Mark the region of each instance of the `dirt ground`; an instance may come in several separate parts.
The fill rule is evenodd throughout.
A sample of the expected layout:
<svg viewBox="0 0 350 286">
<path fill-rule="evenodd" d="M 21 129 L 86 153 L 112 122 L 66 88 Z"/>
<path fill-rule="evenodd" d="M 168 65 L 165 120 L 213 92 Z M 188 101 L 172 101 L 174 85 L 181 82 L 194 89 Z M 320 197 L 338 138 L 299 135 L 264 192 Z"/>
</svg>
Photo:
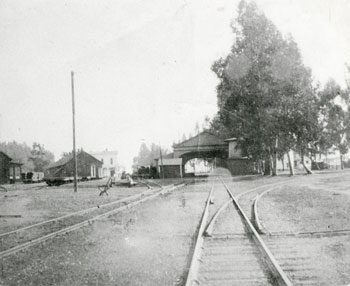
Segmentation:
<svg viewBox="0 0 350 286">
<path fill-rule="evenodd" d="M 265 226 L 268 232 L 290 232 L 294 233 L 305 232 L 312 232 L 350 230 L 350 172 L 343 172 L 344 177 L 337 173 L 321 175 L 307 176 L 299 180 L 297 184 L 293 183 L 286 186 L 278 187 L 274 190 L 265 194 L 258 203 L 258 210 L 261 221 Z"/>
<path fill-rule="evenodd" d="M 196 183 L 157 198 L 76 231 L 66 234 L 3 259 L 0 263 L 0 285 L 36 285 L 70 285 L 184 285 L 184 280 L 187 274 L 194 238 L 204 206 L 213 181 L 201 178 Z M 225 177 L 224 180 L 235 194 L 259 186 L 284 181 L 289 182 L 286 186 L 264 196 L 259 203 L 259 213 L 264 224 L 272 232 L 293 232 L 350 229 L 349 209 L 350 179 L 350 171 L 335 173 L 326 173 L 290 178 L 283 176 L 271 178 L 259 176 L 235 178 Z M 145 187 L 136 188 L 112 189 L 109 196 L 99 197 L 96 186 L 90 184 L 74 195 L 70 186 L 65 186 L 50 188 L 35 188 L 31 190 L 19 188 L 0 193 L 0 213 L 20 213 L 24 215 L 21 219 L 1 219 L 0 224 L 0 232 L 53 217 L 111 201 L 130 194 L 145 191 Z M 320 283 L 315 285 L 345 285 L 350 283 L 349 275 L 350 271 L 350 235 L 312 238 L 306 237 L 276 237 L 276 244 L 285 243 L 292 251 L 292 255 L 308 256 L 313 265 L 317 265 L 312 275 Z M 225 199 L 214 195 L 215 210 Z M 271 243 L 270 237 L 266 236 L 266 240 Z M 282 262 L 285 257 L 278 257 Z"/>
<path fill-rule="evenodd" d="M 43 245 L 34 246 L 28 250 L 6 258 L 2 261 L 0 277 L 0 285 L 143 285 L 181 285 L 186 274 L 194 234 L 198 224 L 209 190 L 208 186 L 204 186 L 199 184 L 178 190 L 145 203 L 136 208 L 102 221 L 96 222 L 91 226 L 47 242 Z"/>
<path fill-rule="evenodd" d="M 350 174 L 347 170 L 340 173 L 331 173 L 304 177 L 295 184 L 277 188 L 263 196 L 258 205 L 259 216 L 267 232 L 271 234 L 263 237 L 268 243 L 270 249 L 290 277 L 297 282 L 305 280 L 314 285 L 348 285 L 350 281 L 350 232 L 346 232 L 350 227 Z M 294 234 L 293 236 L 287 234 Z"/>
<path fill-rule="evenodd" d="M 0 217 L 0 233 L 2 233 L 28 225 L 53 218 L 65 215 L 70 213 L 104 204 L 133 194 L 140 193 L 148 189 L 143 185 L 131 188 L 125 187 L 114 187 L 108 191 L 108 195 L 99 196 L 98 185 L 102 185 L 106 181 L 102 180 L 97 181 L 85 182 L 79 183 L 78 193 L 74 193 L 72 184 L 63 185 L 58 187 L 48 187 L 45 183 L 37 184 L 17 184 L 7 186 L 8 192 L 0 192 L 0 215 L 19 215 L 22 217 Z"/>
</svg>

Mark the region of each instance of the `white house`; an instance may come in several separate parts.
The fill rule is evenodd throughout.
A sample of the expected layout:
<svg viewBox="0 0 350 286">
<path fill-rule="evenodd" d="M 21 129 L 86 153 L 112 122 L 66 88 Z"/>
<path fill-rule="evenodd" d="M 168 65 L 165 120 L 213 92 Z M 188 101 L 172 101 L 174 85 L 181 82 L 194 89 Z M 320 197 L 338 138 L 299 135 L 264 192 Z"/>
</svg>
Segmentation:
<svg viewBox="0 0 350 286">
<path fill-rule="evenodd" d="M 101 171 L 102 173 L 102 177 L 107 177 L 112 176 L 114 175 L 118 177 L 120 176 L 122 171 L 117 159 L 118 153 L 117 151 L 108 151 L 108 149 L 105 150 L 100 152 L 91 152 L 91 154 L 103 163 Z"/>
<path fill-rule="evenodd" d="M 289 152 L 291 161 L 293 165 L 293 168 L 297 170 L 303 170 L 304 168 L 301 162 L 301 158 L 299 154 L 296 152 L 292 150 Z M 287 171 L 289 170 L 289 166 L 288 157 L 286 153 L 281 160 L 277 160 L 277 170 L 281 171 L 283 170 Z M 304 162 L 307 167 L 311 170 L 312 165 L 312 161 L 308 156 L 304 156 Z"/>
<path fill-rule="evenodd" d="M 320 153 L 316 154 L 315 159 L 317 163 L 324 163 L 324 166 L 331 169 L 340 169 L 341 167 L 341 155 L 339 151 L 336 147 L 332 146 L 326 153 Z M 348 161 L 349 157 L 349 153 L 342 156 L 342 161 L 344 162 Z"/>
</svg>

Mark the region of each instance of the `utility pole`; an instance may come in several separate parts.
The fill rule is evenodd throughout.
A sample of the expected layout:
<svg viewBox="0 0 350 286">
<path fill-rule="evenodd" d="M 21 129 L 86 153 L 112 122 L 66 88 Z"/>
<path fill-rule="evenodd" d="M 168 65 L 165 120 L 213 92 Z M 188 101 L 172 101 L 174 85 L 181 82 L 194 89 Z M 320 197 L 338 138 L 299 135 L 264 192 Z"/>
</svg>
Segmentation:
<svg viewBox="0 0 350 286">
<path fill-rule="evenodd" d="M 161 162 L 162 170 L 161 174 L 162 172 L 162 179 L 164 179 L 164 168 L 162 155 L 161 146 L 159 142 L 160 152 L 160 156 Z"/>
<path fill-rule="evenodd" d="M 71 78 L 72 96 L 72 107 L 73 125 L 73 150 L 74 168 L 74 192 L 77 192 L 77 158 L 76 151 L 75 132 L 75 108 L 74 89 L 74 73 L 75 72 L 71 71 Z"/>
<path fill-rule="evenodd" d="M 2 138 L 2 114 L 0 114 L 0 142 Z"/>
</svg>

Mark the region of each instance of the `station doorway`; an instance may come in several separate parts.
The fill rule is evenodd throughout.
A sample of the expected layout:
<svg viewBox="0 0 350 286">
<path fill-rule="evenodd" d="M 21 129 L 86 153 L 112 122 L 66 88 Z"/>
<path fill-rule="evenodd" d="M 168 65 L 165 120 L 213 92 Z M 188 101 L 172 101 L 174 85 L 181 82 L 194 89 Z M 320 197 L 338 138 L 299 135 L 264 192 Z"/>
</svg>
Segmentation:
<svg viewBox="0 0 350 286">
<path fill-rule="evenodd" d="M 206 159 L 204 158 L 193 158 L 189 160 L 188 160 L 184 166 L 184 176 L 188 177 L 191 176 L 207 176 L 214 170 L 215 166 L 215 158 Z"/>
</svg>

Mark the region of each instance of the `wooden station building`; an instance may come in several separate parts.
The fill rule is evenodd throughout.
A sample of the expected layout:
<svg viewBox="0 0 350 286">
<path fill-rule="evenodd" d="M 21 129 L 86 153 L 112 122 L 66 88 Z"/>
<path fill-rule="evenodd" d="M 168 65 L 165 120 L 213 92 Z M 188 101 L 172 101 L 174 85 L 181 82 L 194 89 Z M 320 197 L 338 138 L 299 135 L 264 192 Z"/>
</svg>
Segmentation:
<svg viewBox="0 0 350 286">
<path fill-rule="evenodd" d="M 156 160 L 157 169 L 159 173 L 159 178 L 178 178 L 186 176 L 185 171 L 185 164 L 190 160 L 196 158 L 215 160 L 215 167 L 221 167 L 226 168 L 230 171 L 232 175 L 246 175 L 254 173 L 254 162 L 241 155 L 241 151 L 237 147 L 237 142 L 236 138 L 223 139 L 214 134 L 213 134 L 208 131 L 204 131 L 180 143 L 173 145 L 173 152 L 165 158 Z"/>
</svg>

